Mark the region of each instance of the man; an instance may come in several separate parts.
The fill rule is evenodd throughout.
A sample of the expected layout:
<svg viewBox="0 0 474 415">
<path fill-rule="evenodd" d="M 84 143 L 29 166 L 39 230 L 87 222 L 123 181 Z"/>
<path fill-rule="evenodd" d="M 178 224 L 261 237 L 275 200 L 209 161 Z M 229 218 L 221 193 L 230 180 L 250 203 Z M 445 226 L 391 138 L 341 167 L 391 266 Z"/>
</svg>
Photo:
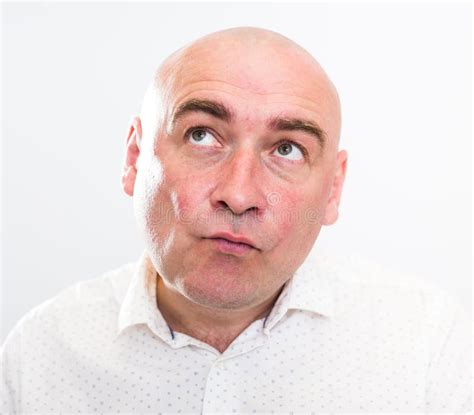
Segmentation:
<svg viewBox="0 0 474 415">
<path fill-rule="evenodd" d="M 337 263 L 308 255 L 322 227 L 336 222 L 348 155 L 339 149 L 340 109 L 337 91 L 319 64 L 300 46 L 274 32 L 252 28 L 238 28 L 207 35 L 173 54 L 159 68 L 144 99 L 141 116 L 133 118 L 129 129 L 122 183 L 125 192 L 133 198 L 136 217 L 147 247 L 139 261 L 90 281 L 79 283 L 27 314 L 7 337 L 2 354 L 2 396 L 4 412 L 142 412 L 227 413 L 310 411 L 345 412 L 467 411 L 470 407 L 470 352 L 468 327 L 456 303 L 435 288 L 414 279 L 399 279 L 360 263 Z"/>
</svg>

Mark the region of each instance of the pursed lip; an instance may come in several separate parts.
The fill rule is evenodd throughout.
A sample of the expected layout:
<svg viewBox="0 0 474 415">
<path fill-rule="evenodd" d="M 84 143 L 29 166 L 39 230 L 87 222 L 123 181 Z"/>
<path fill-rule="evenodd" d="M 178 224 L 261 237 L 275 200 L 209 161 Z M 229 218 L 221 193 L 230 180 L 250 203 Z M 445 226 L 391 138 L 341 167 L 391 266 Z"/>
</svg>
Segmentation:
<svg viewBox="0 0 474 415">
<path fill-rule="evenodd" d="M 220 232 L 212 235 L 206 238 L 212 239 L 221 238 L 221 239 L 225 239 L 231 242 L 238 243 L 242 243 L 250 246 L 255 249 L 258 249 L 254 242 L 251 240 L 243 236 L 238 235 L 234 235 L 230 233 L 226 232 Z"/>
</svg>

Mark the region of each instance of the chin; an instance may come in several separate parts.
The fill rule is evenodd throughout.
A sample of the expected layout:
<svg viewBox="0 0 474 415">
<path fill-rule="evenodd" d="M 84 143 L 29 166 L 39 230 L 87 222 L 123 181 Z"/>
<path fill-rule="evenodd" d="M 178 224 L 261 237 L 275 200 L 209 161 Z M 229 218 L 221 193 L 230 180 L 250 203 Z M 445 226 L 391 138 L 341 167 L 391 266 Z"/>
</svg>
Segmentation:
<svg viewBox="0 0 474 415">
<path fill-rule="evenodd" d="M 242 279 L 238 282 L 232 279 L 226 279 L 220 278 L 216 283 L 215 279 L 209 277 L 204 279 L 202 277 L 195 280 L 191 278 L 184 282 L 180 288 L 183 295 L 192 302 L 206 307 L 224 309 L 241 309 L 253 305 L 257 297 L 258 290 L 256 286 L 251 286 L 245 283 Z"/>
</svg>

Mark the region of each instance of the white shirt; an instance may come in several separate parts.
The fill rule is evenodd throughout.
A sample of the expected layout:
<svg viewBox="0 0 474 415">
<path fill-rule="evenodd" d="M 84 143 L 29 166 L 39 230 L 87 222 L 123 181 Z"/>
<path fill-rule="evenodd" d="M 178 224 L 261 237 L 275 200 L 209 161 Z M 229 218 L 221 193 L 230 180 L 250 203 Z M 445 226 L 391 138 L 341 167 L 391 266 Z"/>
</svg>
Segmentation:
<svg viewBox="0 0 474 415">
<path fill-rule="evenodd" d="M 451 298 L 434 286 L 417 279 L 388 274 L 376 267 L 359 261 L 334 262 L 328 259 L 307 260 L 285 287 L 267 318 L 255 321 L 221 354 L 212 347 L 184 334 L 171 331 L 156 306 L 155 271 L 145 253 L 136 265 L 130 264 L 95 279 L 78 283 L 27 313 L 11 331 L 2 348 L 1 413 L 170 413 L 350 412 L 398 412 L 469 411 L 471 407 L 471 346 L 470 325 L 461 310 Z"/>
</svg>

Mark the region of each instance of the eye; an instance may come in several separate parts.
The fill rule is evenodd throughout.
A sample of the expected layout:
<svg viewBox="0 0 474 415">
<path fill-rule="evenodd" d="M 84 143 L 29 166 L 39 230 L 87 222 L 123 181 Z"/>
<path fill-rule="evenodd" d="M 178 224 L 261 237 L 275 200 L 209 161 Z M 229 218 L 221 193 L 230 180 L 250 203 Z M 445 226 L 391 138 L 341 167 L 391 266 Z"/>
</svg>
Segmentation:
<svg viewBox="0 0 474 415">
<path fill-rule="evenodd" d="M 216 145 L 214 144 L 218 142 L 212 133 L 207 130 L 203 128 L 196 128 L 189 131 L 186 135 L 189 141 L 190 141 L 194 144 L 204 146 L 211 146 Z"/>
<path fill-rule="evenodd" d="M 295 161 L 303 159 L 304 155 L 302 150 L 299 146 L 294 143 L 290 142 L 284 142 L 280 144 L 279 145 L 275 151 L 278 156 L 289 160 L 293 160 Z"/>
</svg>

